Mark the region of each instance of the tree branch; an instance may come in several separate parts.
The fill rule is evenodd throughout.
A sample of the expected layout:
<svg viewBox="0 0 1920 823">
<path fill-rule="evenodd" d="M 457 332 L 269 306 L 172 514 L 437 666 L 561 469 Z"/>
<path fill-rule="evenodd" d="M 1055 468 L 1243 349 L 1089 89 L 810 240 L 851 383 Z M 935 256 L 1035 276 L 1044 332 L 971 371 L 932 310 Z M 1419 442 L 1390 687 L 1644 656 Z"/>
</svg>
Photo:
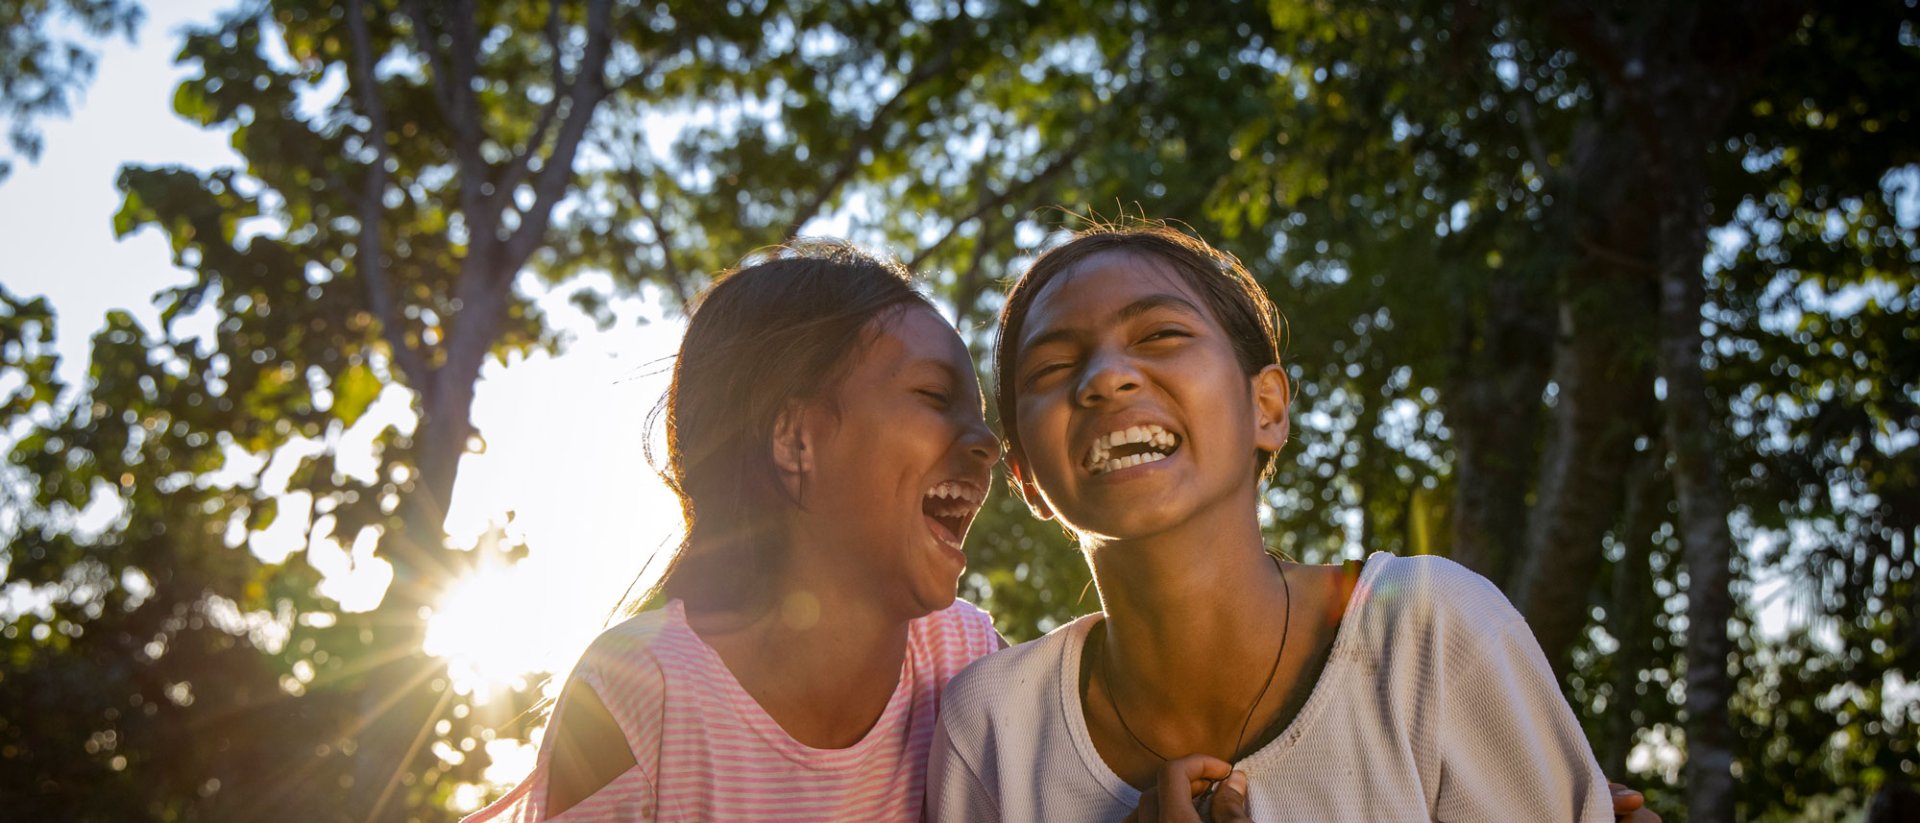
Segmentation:
<svg viewBox="0 0 1920 823">
<path fill-rule="evenodd" d="M 388 129 L 386 112 L 378 91 L 363 0 L 349 0 L 347 12 L 349 34 L 354 48 L 353 75 L 370 125 L 365 138 L 374 153 L 373 161 L 367 165 L 365 181 L 359 199 L 359 235 L 354 260 L 367 291 L 369 306 L 398 366 L 410 384 L 424 391 L 431 385 L 430 370 L 424 356 L 407 341 L 396 310 L 381 255 L 383 249 L 379 228 L 384 215 L 382 200 L 388 182 L 386 164 L 389 158 L 385 142 Z"/>
<path fill-rule="evenodd" d="M 814 197 L 796 213 L 780 236 L 782 240 L 793 237 L 812 219 L 820 213 L 840 188 L 856 174 L 860 167 L 859 156 L 872 145 L 877 135 L 892 124 L 892 113 L 903 104 L 912 91 L 933 78 L 951 65 L 954 49 L 953 40 L 947 40 L 947 45 L 937 57 L 917 66 L 890 98 L 875 111 L 866 124 L 854 137 L 827 181 L 816 189 Z"/>
<path fill-rule="evenodd" d="M 962 272 L 955 290 L 953 323 L 958 327 L 966 322 L 983 289 L 985 279 L 982 274 L 987 253 L 999 240 L 1004 227 L 1013 223 L 999 224 L 983 220 L 967 268 Z"/>
<path fill-rule="evenodd" d="M 530 175 L 532 159 L 545 143 L 564 96 L 562 91 L 566 86 L 562 56 L 563 46 L 559 12 L 560 0 L 550 0 L 546 28 L 546 34 L 552 51 L 550 69 L 551 98 L 542 108 L 522 148 L 515 153 L 496 183 L 494 191 L 488 202 L 488 209 L 493 212 L 501 211 L 512 204 L 512 192 Z"/>
<path fill-rule="evenodd" d="M 440 59 L 429 14 L 423 0 L 407 0 L 406 5 L 414 26 L 417 41 L 434 79 L 435 96 L 454 134 L 452 148 L 460 170 L 458 200 L 468 222 L 470 242 L 492 242 L 498 213 L 483 213 L 484 199 L 478 187 L 489 178 L 488 169 L 480 149 L 483 139 L 472 87 L 475 74 L 472 8 L 466 1 L 456 2 L 448 13 L 450 24 L 448 34 L 452 41 L 446 60 Z"/>
<path fill-rule="evenodd" d="M 534 181 L 534 204 L 524 212 L 524 219 L 505 244 L 505 256 L 494 276 L 508 279 L 544 240 L 554 206 L 565 193 L 573 175 L 573 160 L 595 111 L 607 92 L 604 73 L 611 37 L 611 0 L 590 0 L 586 22 L 587 44 L 570 90 L 567 114 L 555 137 L 554 148 Z"/>
<path fill-rule="evenodd" d="M 634 206 L 653 231 L 655 243 L 661 250 L 664 271 L 674 295 L 684 309 L 689 303 L 691 296 L 684 274 L 673 255 L 673 245 L 670 232 L 654 211 L 646 207 L 642 196 L 644 187 L 637 170 L 630 163 L 621 172 L 621 178 L 627 187 Z"/>
<path fill-rule="evenodd" d="M 425 7 L 417 0 L 406 0 L 407 15 L 412 19 L 412 27 L 416 45 L 427 68 L 436 101 L 444 111 L 451 111 L 453 107 L 447 72 L 443 68 L 427 17 Z"/>
<path fill-rule="evenodd" d="M 1083 130 L 1076 141 L 1039 171 L 1023 180 L 1014 183 L 995 195 L 984 199 L 968 214 L 955 220 L 941 237 L 917 252 L 907 265 L 910 270 L 917 270 L 935 253 L 954 238 L 964 225 L 981 217 L 1029 191 L 1065 170 L 1080 156 L 1091 143 L 1091 130 Z"/>
</svg>

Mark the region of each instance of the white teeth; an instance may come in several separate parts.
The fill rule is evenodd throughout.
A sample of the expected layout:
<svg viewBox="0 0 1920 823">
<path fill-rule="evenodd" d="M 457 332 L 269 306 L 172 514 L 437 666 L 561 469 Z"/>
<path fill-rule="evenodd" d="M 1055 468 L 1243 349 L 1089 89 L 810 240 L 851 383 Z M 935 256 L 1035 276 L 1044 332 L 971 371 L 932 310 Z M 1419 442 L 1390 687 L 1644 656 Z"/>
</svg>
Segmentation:
<svg viewBox="0 0 1920 823">
<path fill-rule="evenodd" d="M 1144 424 L 1115 431 L 1096 437 L 1082 463 L 1095 475 L 1162 459 L 1176 449 L 1178 437 L 1155 424 Z M 1121 458 L 1113 458 L 1110 453 L 1113 448 L 1129 444 L 1146 444 L 1156 450 Z"/>
<path fill-rule="evenodd" d="M 936 505 L 942 514 L 957 514 L 964 513 L 977 506 L 982 496 L 979 490 L 968 484 L 956 481 L 946 481 L 935 486 L 925 494 L 926 498 L 939 501 L 951 501 L 956 505 L 942 506 Z"/>
<path fill-rule="evenodd" d="M 1098 475 L 1136 466 L 1159 461 L 1169 456 L 1165 453 L 1149 451 L 1140 454 L 1117 458 L 1111 458 L 1089 466 L 1091 473 Z"/>
</svg>

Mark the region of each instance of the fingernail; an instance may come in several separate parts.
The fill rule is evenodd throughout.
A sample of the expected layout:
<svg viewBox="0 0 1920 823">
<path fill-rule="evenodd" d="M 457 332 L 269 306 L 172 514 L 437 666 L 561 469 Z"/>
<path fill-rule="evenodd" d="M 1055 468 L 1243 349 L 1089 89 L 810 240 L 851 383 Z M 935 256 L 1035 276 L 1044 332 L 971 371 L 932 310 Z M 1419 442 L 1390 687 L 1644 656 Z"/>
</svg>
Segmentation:
<svg viewBox="0 0 1920 823">
<path fill-rule="evenodd" d="M 1238 771 L 1234 771 L 1225 782 L 1227 787 L 1243 795 L 1247 793 L 1248 777 L 1244 772 Z"/>
</svg>

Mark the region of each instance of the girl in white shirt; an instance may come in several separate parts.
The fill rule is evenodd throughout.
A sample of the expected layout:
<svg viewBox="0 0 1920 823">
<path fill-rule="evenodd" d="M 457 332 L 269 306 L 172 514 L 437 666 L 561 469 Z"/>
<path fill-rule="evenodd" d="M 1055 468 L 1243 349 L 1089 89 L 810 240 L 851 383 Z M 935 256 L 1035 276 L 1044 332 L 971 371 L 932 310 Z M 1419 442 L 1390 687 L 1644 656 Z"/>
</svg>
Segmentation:
<svg viewBox="0 0 1920 823">
<path fill-rule="evenodd" d="M 1245 813 L 1261 821 L 1611 821 L 1613 810 L 1604 778 L 1531 633 L 1507 600 L 1487 581 L 1444 558 L 1374 555 L 1361 566 L 1304 565 L 1283 560 L 1266 550 L 1258 517 L 1260 489 L 1288 435 L 1289 384 L 1279 361 L 1273 304 L 1236 260 L 1183 233 L 1153 227 L 1092 230 L 1043 255 L 1013 288 L 1002 311 L 995 367 L 1010 474 L 1038 515 L 1059 518 L 1087 553 L 1104 611 L 968 667 L 944 695 L 929 777 L 928 816 L 936 820 L 1116 821 L 1141 804 L 1142 818 L 1192 816 L 1188 798 L 1234 771 L 1217 820 Z"/>
</svg>

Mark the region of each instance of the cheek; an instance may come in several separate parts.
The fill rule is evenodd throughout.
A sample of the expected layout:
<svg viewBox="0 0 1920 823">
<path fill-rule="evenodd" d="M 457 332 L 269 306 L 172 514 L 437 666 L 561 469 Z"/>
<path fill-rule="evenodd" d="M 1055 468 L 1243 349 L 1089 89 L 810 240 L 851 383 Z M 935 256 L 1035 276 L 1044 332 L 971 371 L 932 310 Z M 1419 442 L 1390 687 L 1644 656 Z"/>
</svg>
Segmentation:
<svg viewBox="0 0 1920 823">
<path fill-rule="evenodd" d="M 916 477 L 930 470 L 931 465 L 939 460 L 955 437 L 955 427 L 946 414 L 925 405 L 889 408 L 885 415 L 869 421 L 864 429 L 856 433 L 857 448 L 868 452 L 870 460 L 865 464 L 876 469 L 884 465 L 887 470 Z"/>
<path fill-rule="evenodd" d="M 1044 461 L 1048 458 L 1059 436 L 1053 432 L 1056 427 L 1049 418 L 1044 407 L 1034 404 L 1025 404 L 1017 408 L 1018 420 L 1016 433 L 1029 463 L 1037 458 Z"/>
</svg>

